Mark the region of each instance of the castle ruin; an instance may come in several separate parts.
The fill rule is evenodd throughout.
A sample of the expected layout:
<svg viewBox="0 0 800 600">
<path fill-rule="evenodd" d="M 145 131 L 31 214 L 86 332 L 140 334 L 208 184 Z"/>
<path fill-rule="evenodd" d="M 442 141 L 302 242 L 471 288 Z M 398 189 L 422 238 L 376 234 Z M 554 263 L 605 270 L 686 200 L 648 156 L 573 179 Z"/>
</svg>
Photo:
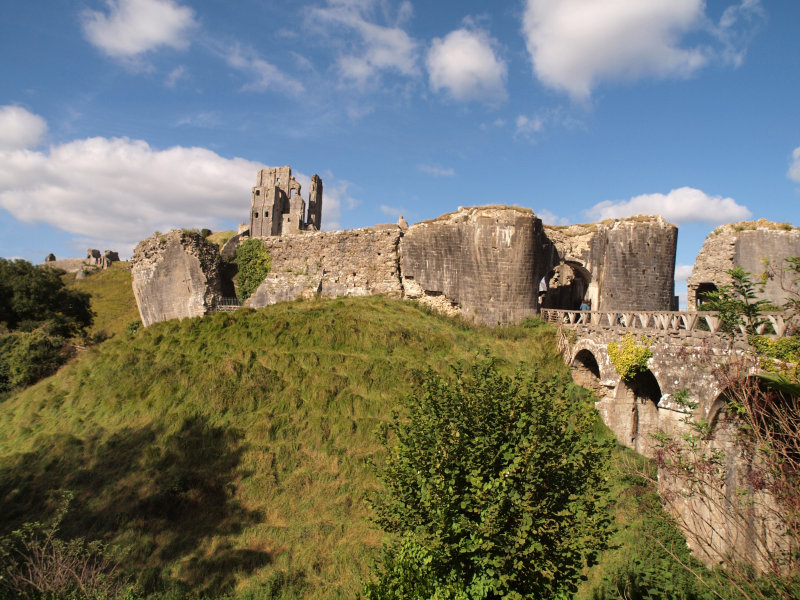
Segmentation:
<svg viewBox="0 0 800 600">
<path fill-rule="evenodd" d="M 301 184 L 292 176 L 291 168 L 288 166 L 262 169 L 257 174 L 257 184 L 252 189 L 250 216 L 250 236 L 259 237 L 280 236 L 286 234 L 295 234 L 306 230 L 317 231 L 321 228 L 322 194 L 323 188 L 321 178 L 314 173 L 311 180 L 308 208 L 306 215 L 306 203 L 301 194 Z"/>
</svg>

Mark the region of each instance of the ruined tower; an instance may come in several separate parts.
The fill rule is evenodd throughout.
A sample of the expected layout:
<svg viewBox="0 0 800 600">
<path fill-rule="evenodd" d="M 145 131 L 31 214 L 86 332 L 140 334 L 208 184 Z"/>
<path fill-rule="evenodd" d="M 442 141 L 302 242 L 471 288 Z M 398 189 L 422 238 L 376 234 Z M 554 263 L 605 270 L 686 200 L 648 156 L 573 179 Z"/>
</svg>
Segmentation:
<svg viewBox="0 0 800 600">
<path fill-rule="evenodd" d="M 308 229 L 319 229 L 321 224 L 322 186 L 321 180 L 316 174 L 312 177 L 309 215 L 306 219 L 306 204 L 301 195 L 301 185 L 292 175 L 290 166 L 263 169 L 258 172 L 256 185 L 252 189 L 252 195 L 250 217 L 250 235 L 254 237 L 265 237 L 296 233 Z"/>
</svg>

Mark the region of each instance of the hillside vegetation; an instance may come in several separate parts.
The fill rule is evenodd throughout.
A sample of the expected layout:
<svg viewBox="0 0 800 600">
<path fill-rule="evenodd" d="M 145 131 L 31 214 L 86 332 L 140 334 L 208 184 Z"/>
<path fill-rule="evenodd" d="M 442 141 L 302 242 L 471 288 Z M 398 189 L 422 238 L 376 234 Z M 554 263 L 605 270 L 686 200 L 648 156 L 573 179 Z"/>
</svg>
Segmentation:
<svg viewBox="0 0 800 600">
<path fill-rule="evenodd" d="M 91 272 L 83 279 L 76 279 L 74 274 L 67 274 L 63 276 L 67 286 L 90 295 L 90 304 L 95 317 L 89 332 L 94 335 L 104 335 L 110 337 L 124 332 L 128 324 L 139 319 L 139 315 L 132 289 L 130 263 L 126 262 L 113 262 L 108 269 Z"/>
<path fill-rule="evenodd" d="M 267 309 L 156 324 L 131 337 L 124 334 L 91 349 L 50 378 L 6 399 L 0 411 L 0 509 L 3 533 L 27 521 L 45 518 L 53 510 L 56 490 L 70 490 L 75 494 L 61 532 L 111 542 L 141 594 L 170 589 L 214 593 L 229 591 L 241 597 L 354 597 L 382 535 L 366 519 L 365 493 L 376 485 L 368 463 L 379 447 L 373 431 L 408 394 L 419 370 L 429 367 L 443 374 L 459 360 L 470 360 L 486 348 L 500 358 L 509 372 L 524 360 L 544 372 L 568 375 L 555 350 L 553 330 L 537 321 L 498 329 L 478 328 L 430 313 L 414 304 L 376 297 L 280 304 Z"/>
</svg>

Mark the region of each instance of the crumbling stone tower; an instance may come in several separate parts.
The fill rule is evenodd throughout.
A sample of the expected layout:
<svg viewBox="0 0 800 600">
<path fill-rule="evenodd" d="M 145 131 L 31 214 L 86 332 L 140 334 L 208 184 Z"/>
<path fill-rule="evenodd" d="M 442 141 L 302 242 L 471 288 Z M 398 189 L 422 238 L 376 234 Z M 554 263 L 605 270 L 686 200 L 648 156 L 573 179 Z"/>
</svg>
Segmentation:
<svg viewBox="0 0 800 600">
<path fill-rule="evenodd" d="M 301 195 L 301 186 L 293 176 L 289 166 L 273 168 L 265 168 L 258 172 L 256 186 L 252 188 L 252 195 L 250 217 L 250 236 L 255 237 L 276 236 L 295 233 L 305 230 L 319 230 L 321 223 L 322 193 L 322 182 L 318 175 L 313 176 L 311 182 L 311 193 L 309 199 L 309 213 L 306 219 L 306 204 Z"/>
</svg>

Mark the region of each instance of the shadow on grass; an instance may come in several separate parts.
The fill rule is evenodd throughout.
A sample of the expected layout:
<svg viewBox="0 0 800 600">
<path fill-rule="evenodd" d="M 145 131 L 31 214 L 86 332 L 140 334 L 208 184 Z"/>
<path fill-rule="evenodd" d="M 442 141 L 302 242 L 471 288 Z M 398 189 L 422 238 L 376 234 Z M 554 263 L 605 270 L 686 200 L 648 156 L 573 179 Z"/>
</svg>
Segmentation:
<svg viewBox="0 0 800 600">
<path fill-rule="evenodd" d="M 122 550 L 122 565 L 146 592 L 179 584 L 195 591 L 220 591 L 231 583 L 235 573 L 248 573 L 273 561 L 270 553 L 259 549 L 232 548 L 225 538 L 260 520 L 260 515 L 241 506 L 233 497 L 236 480 L 246 475 L 239 467 L 244 448 L 240 431 L 210 425 L 202 416 L 185 420 L 177 431 L 169 433 L 155 427 L 124 429 L 104 439 L 99 431 L 94 438 L 80 439 L 65 434 L 42 438 L 36 451 L 13 456 L 0 463 L 0 536 L 28 521 L 45 520 L 51 514 L 53 491 L 72 490 L 74 499 L 60 529 L 64 539 L 78 536 L 110 542 Z M 176 581 L 165 577 L 166 566 L 179 564 Z M 202 547 L 213 539 L 213 553 Z"/>
</svg>

